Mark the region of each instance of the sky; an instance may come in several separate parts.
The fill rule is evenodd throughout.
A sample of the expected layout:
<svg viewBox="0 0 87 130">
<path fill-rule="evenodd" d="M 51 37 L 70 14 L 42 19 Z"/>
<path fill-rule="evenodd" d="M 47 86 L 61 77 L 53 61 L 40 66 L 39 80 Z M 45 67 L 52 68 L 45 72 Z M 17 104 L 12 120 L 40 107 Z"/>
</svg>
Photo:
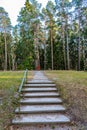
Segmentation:
<svg viewBox="0 0 87 130">
<path fill-rule="evenodd" d="M 23 8 L 25 1 L 26 0 L 0 0 L 0 7 L 3 7 L 4 8 L 7 13 L 8 11 L 9 16 L 11 20 L 12 25 L 15 26 L 17 23 L 16 19 L 17 21 L 17 17 L 22 6 Z M 44 7 L 48 1 L 49 0 L 37 0 L 40 4 L 41 2 Z"/>
</svg>

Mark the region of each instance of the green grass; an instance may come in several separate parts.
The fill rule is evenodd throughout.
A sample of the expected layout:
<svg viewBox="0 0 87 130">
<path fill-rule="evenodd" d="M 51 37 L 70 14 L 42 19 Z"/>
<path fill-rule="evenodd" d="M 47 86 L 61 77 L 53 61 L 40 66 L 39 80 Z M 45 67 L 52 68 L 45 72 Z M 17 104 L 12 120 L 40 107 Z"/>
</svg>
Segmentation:
<svg viewBox="0 0 87 130">
<path fill-rule="evenodd" d="M 19 99 L 17 92 L 17 90 L 19 87 L 24 74 L 24 71 L 0 71 L 0 96 L 2 99 L 3 103 L 4 104 L 0 105 L 0 130 L 3 130 L 5 126 L 8 126 L 6 125 L 10 124 L 10 119 L 12 119 L 14 115 L 13 110 L 14 112 L 14 110 L 18 104 L 18 97 Z"/>
<path fill-rule="evenodd" d="M 11 89 L 11 87 L 17 88 L 15 89 L 17 90 L 18 89 L 22 80 L 24 73 L 24 71 L 0 71 L 0 96 L 2 96 L 2 91 L 5 91 L 6 89 L 6 91 L 10 89 Z M 33 74 L 32 71 L 29 71 L 28 75 L 28 79 L 32 79 Z"/>
<path fill-rule="evenodd" d="M 21 81 L 22 80 L 24 71 L 0 71 L 0 89 L 5 89 L 6 88 L 7 89 L 11 87 L 12 86 L 19 86 Z"/>
<path fill-rule="evenodd" d="M 74 81 L 75 82 L 76 81 L 76 82 L 80 82 L 81 84 L 87 85 L 87 72 L 79 71 L 79 72 L 78 71 L 46 71 L 47 72 L 47 75 L 49 75 L 52 76 L 53 79 L 55 80 L 55 78 L 58 78 L 59 79 L 59 81 L 71 82 L 71 81 Z M 53 77 L 52 74 L 53 74 Z M 50 74 L 51 74 L 51 75 Z M 55 74 L 55 75 L 54 75 Z M 84 81 L 84 82 L 83 81 Z"/>
<path fill-rule="evenodd" d="M 71 118 L 72 122 L 76 122 L 74 123 L 81 125 L 81 123 L 84 127 L 87 123 L 87 72 L 79 71 L 80 72 L 76 71 L 46 71 L 45 73 L 48 77 L 56 82 L 58 89 L 59 90 L 64 101 L 64 104 L 67 108 L 67 112 Z"/>
<path fill-rule="evenodd" d="M 21 83 L 22 79 L 24 75 L 24 71 L 0 71 L 0 98 L 2 98 L 2 105 L 0 105 L 0 130 L 4 130 L 4 128 L 8 126 L 10 123 L 11 119 L 13 119 L 14 115 L 14 111 L 17 106 L 19 106 L 19 102 L 18 102 L 20 98 L 17 91 Z M 29 71 L 27 78 L 30 79 L 32 79 L 33 73 L 32 71 Z"/>
</svg>

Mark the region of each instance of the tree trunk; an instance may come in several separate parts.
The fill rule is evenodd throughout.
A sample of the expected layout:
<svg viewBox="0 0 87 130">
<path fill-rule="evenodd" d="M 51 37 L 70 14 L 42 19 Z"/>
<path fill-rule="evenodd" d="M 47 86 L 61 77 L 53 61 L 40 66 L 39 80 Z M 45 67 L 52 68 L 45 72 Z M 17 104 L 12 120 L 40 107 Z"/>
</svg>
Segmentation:
<svg viewBox="0 0 87 130">
<path fill-rule="evenodd" d="M 83 35 L 83 42 L 82 53 L 83 57 L 82 55 L 84 63 L 84 70 L 85 68 L 85 59 L 86 61 L 85 52 L 85 40 Z"/>
<path fill-rule="evenodd" d="M 44 40 L 44 70 L 46 70 L 46 40 Z"/>
<path fill-rule="evenodd" d="M 70 70 L 70 64 L 69 51 L 69 43 L 68 30 L 68 15 L 66 18 L 66 37 L 67 41 L 66 39 L 67 45 L 67 69 Z"/>
<path fill-rule="evenodd" d="M 34 37 L 34 43 L 35 55 L 35 68 L 36 70 L 40 70 L 40 64 L 39 51 L 38 45 L 37 32 L 39 28 L 40 27 L 36 27 L 39 25 L 35 26 Z"/>
<path fill-rule="evenodd" d="M 69 52 L 69 43 L 68 32 L 67 33 L 67 67 L 69 71 L 70 69 L 70 65 Z"/>
<path fill-rule="evenodd" d="M 4 70 L 7 70 L 7 45 L 6 34 L 6 30 L 4 33 L 5 46 L 5 65 Z"/>
<path fill-rule="evenodd" d="M 78 10 L 78 18 L 79 16 L 78 21 L 78 70 L 80 70 L 80 59 L 81 61 L 80 56 L 81 52 L 80 47 L 80 7 Z"/>
<path fill-rule="evenodd" d="M 63 23 L 64 18 L 62 16 L 62 21 L 61 19 L 62 25 L 62 35 L 63 47 L 64 60 L 64 67 L 66 71 L 66 57 L 65 44 L 65 32 L 64 34 L 65 30 L 65 27 Z M 62 0 L 62 13 L 64 13 L 64 0 Z"/>
<path fill-rule="evenodd" d="M 62 24 L 62 37 L 63 45 L 63 49 L 64 61 L 64 65 L 66 71 L 66 58 L 65 45 L 65 39 L 64 30 L 64 26 Z"/>
<path fill-rule="evenodd" d="M 15 68 L 15 56 L 13 52 L 12 57 L 12 69 L 14 72 Z"/>
<path fill-rule="evenodd" d="M 52 26 L 52 20 L 50 20 L 50 28 L 51 26 L 50 31 L 50 36 L 51 40 L 50 38 L 51 42 L 51 58 L 52 66 L 51 66 L 53 71 L 54 67 L 53 58 L 53 39 Z"/>
<path fill-rule="evenodd" d="M 10 56 L 10 52 L 8 55 L 9 66 L 9 70 L 11 70 L 11 63 Z"/>
</svg>

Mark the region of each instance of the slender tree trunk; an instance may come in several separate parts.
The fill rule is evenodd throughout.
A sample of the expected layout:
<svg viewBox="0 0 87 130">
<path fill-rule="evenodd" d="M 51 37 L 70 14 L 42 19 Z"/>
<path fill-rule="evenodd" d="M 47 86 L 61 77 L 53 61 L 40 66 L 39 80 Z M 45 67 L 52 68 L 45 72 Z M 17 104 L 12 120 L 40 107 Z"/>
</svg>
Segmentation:
<svg viewBox="0 0 87 130">
<path fill-rule="evenodd" d="M 12 69 L 14 72 L 15 68 L 15 57 L 13 53 L 12 55 Z"/>
<path fill-rule="evenodd" d="M 86 61 L 85 52 L 85 44 L 84 35 L 83 38 L 83 43 L 82 52 L 84 65 L 84 71 L 85 69 L 85 59 Z"/>
<path fill-rule="evenodd" d="M 35 68 L 36 70 L 40 70 L 40 63 L 39 50 L 38 45 L 37 32 L 39 28 L 40 27 L 36 27 L 39 25 L 35 26 L 34 37 L 34 43 L 35 55 Z"/>
<path fill-rule="evenodd" d="M 46 70 L 46 42 L 45 40 L 44 47 L 44 70 Z"/>
<path fill-rule="evenodd" d="M 65 45 L 65 39 L 64 30 L 64 26 L 62 24 L 62 38 L 63 44 L 63 48 L 64 60 L 64 65 L 66 71 L 66 58 Z"/>
<path fill-rule="evenodd" d="M 37 52 L 36 40 L 36 32 L 34 30 L 34 46 L 35 58 L 35 70 L 37 67 L 37 59 L 36 52 L 37 54 L 36 50 Z"/>
<path fill-rule="evenodd" d="M 46 70 L 46 20 L 45 18 L 45 22 L 44 33 L 44 70 Z"/>
<path fill-rule="evenodd" d="M 64 63 L 65 69 L 66 71 L 66 57 L 65 44 L 65 27 L 63 23 L 64 18 L 62 16 L 62 21 L 61 19 L 62 25 L 62 35 L 63 47 L 64 59 Z M 64 0 L 62 0 L 62 13 L 64 13 Z"/>
<path fill-rule="evenodd" d="M 51 43 L 51 57 L 52 67 L 52 71 L 54 69 L 53 56 L 53 39 L 52 26 L 52 19 L 50 22 L 50 27 L 51 27 L 50 31 Z"/>
<path fill-rule="evenodd" d="M 44 70 L 46 70 L 46 31 L 45 29 L 44 40 Z"/>
<path fill-rule="evenodd" d="M 80 7 L 78 10 L 78 18 L 79 16 L 78 23 L 78 70 L 80 70 L 80 59 L 81 61 L 80 57 L 81 53 L 80 46 L 81 41 L 80 40 Z"/>
<path fill-rule="evenodd" d="M 4 69 L 7 70 L 7 45 L 6 34 L 6 30 L 4 33 L 5 46 L 5 65 Z"/>
<path fill-rule="evenodd" d="M 70 64 L 69 51 L 69 43 L 68 32 L 67 33 L 67 66 L 69 71 L 70 69 Z"/>
<path fill-rule="evenodd" d="M 10 56 L 10 52 L 8 55 L 9 66 L 9 70 L 11 70 L 11 63 Z"/>
<path fill-rule="evenodd" d="M 66 40 L 67 44 L 67 69 L 70 70 L 70 64 L 69 51 L 69 43 L 68 30 L 68 20 L 67 22 L 68 18 L 68 15 L 66 18 L 66 36 L 67 42 Z"/>
</svg>

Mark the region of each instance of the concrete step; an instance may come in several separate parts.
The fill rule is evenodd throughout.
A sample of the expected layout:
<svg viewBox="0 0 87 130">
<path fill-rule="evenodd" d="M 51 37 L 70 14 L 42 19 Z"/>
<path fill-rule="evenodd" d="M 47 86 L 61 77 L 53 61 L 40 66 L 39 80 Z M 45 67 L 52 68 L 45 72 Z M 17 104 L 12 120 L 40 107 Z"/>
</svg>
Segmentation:
<svg viewBox="0 0 87 130">
<path fill-rule="evenodd" d="M 36 97 L 56 97 L 60 96 L 58 92 L 27 92 L 29 93 L 25 93 L 21 94 L 21 96 L 26 97 L 33 97 L 31 98 Z"/>
<path fill-rule="evenodd" d="M 40 92 L 40 91 L 44 92 L 48 91 L 46 92 L 52 91 L 50 92 L 55 91 L 57 91 L 57 88 L 49 87 L 51 88 L 38 88 L 34 87 L 36 88 L 24 88 L 23 87 L 22 92 Z"/>
<path fill-rule="evenodd" d="M 56 87 L 56 85 L 54 84 L 24 84 L 24 87 Z"/>
<path fill-rule="evenodd" d="M 27 81 L 27 84 L 52 84 L 53 82 L 54 81 L 44 80 L 35 80 L 33 81 Z"/>
<path fill-rule="evenodd" d="M 54 123 L 52 124 L 57 123 L 61 124 L 70 123 L 70 120 L 66 115 L 57 113 L 45 113 L 43 114 L 24 114 L 16 115 L 16 118 L 12 120 L 12 124 L 15 125 L 22 125 L 37 124 L 45 124 L 52 123 L 50 124 Z"/>
<path fill-rule="evenodd" d="M 63 101 L 59 98 L 54 98 L 56 97 L 52 98 L 48 98 L 44 97 L 45 98 L 40 97 L 42 98 L 25 98 L 20 100 L 19 102 L 22 104 L 34 104 L 32 105 L 37 104 L 61 104 L 62 102 Z"/>
<path fill-rule="evenodd" d="M 20 113 L 22 114 L 29 113 L 27 114 L 32 113 L 45 113 L 43 112 L 47 113 L 51 113 L 60 112 L 65 112 L 66 109 L 64 109 L 66 108 L 61 105 L 55 104 L 53 105 L 25 105 L 21 106 L 15 110 L 16 115 L 17 114 L 21 114 Z"/>
</svg>

